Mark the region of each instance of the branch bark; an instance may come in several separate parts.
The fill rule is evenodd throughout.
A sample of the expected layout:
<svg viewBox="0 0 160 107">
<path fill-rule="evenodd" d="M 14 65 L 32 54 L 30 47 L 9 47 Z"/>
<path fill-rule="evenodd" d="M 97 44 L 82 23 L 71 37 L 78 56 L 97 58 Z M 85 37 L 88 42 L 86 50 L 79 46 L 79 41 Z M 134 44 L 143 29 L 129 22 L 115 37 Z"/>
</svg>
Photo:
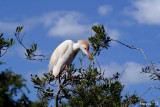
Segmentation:
<svg viewBox="0 0 160 107">
<path fill-rule="evenodd" d="M 58 98 L 61 88 L 61 83 L 60 74 L 59 76 L 59 81 L 58 88 L 55 98 L 55 107 L 58 107 Z"/>
</svg>

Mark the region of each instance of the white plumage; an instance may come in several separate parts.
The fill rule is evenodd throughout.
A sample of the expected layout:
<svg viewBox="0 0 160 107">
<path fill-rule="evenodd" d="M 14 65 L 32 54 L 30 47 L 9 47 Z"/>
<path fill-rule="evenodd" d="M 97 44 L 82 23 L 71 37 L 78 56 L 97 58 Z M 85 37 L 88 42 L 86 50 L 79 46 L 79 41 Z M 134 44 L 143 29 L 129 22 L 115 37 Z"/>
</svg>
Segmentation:
<svg viewBox="0 0 160 107">
<path fill-rule="evenodd" d="M 50 64 L 49 63 L 49 68 L 52 73 L 56 78 L 60 72 L 64 71 L 65 67 L 69 66 L 72 62 L 79 51 L 81 48 L 82 52 L 85 52 L 83 53 L 88 54 L 91 58 L 91 56 L 88 50 L 89 50 L 89 46 L 88 42 L 84 40 L 80 40 L 76 43 L 75 43 L 71 40 L 66 40 L 60 44 L 54 51 L 51 57 Z"/>
</svg>

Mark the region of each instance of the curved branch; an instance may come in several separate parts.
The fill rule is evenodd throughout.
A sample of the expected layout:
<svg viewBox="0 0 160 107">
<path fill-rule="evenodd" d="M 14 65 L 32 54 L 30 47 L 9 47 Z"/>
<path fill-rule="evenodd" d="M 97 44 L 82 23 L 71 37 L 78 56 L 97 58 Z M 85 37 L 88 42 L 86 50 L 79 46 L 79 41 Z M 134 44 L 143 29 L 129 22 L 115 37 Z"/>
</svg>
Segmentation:
<svg viewBox="0 0 160 107">
<path fill-rule="evenodd" d="M 143 48 L 135 48 L 137 47 L 127 45 L 117 40 L 111 39 L 111 41 L 115 41 L 131 49 L 133 49 L 140 50 L 144 57 L 149 66 L 153 72 L 158 78 L 160 81 L 160 76 L 153 67 L 153 65 L 152 67 L 148 60 L 143 50 L 141 49 Z"/>
</svg>

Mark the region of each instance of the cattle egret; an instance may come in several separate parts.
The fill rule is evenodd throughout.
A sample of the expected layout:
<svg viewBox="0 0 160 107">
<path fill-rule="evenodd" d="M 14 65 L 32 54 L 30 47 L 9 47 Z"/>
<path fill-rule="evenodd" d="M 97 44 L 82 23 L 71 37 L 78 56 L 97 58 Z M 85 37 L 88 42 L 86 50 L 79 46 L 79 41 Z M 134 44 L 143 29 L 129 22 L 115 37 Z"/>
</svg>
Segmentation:
<svg viewBox="0 0 160 107">
<path fill-rule="evenodd" d="M 50 64 L 49 63 L 49 68 L 53 75 L 56 77 L 62 72 L 65 70 L 67 71 L 72 80 L 73 80 L 71 75 L 67 70 L 67 66 L 69 66 L 72 62 L 79 51 L 80 50 L 82 50 L 83 53 L 88 54 L 91 59 L 92 57 L 88 50 L 89 50 L 89 44 L 88 42 L 84 40 L 80 40 L 76 43 L 75 43 L 71 40 L 66 40 L 60 44 L 54 51 L 51 57 Z"/>
</svg>

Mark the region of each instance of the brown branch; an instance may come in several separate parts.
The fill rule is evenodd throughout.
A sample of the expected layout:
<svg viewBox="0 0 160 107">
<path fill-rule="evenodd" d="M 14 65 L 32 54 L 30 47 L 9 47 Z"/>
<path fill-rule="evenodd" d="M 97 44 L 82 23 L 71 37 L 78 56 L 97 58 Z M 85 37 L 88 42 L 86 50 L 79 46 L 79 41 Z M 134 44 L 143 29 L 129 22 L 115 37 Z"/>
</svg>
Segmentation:
<svg viewBox="0 0 160 107">
<path fill-rule="evenodd" d="M 141 48 L 135 48 L 137 47 L 127 45 L 117 40 L 112 39 L 110 40 L 115 41 L 131 49 L 133 49 L 140 50 L 144 57 L 150 68 L 153 72 L 158 78 L 160 81 L 160 76 L 156 71 L 153 66 L 152 67 L 148 60 L 144 52 Z"/>
<path fill-rule="evenodd" d="M 55 107 L 58 107 L 58 102 L 59 98 L 58 98 L 61 88 L 61 83 L 60 74 L 59 76 L 59 83 L 57 92 L 55 98 Z"/>
</svg>

